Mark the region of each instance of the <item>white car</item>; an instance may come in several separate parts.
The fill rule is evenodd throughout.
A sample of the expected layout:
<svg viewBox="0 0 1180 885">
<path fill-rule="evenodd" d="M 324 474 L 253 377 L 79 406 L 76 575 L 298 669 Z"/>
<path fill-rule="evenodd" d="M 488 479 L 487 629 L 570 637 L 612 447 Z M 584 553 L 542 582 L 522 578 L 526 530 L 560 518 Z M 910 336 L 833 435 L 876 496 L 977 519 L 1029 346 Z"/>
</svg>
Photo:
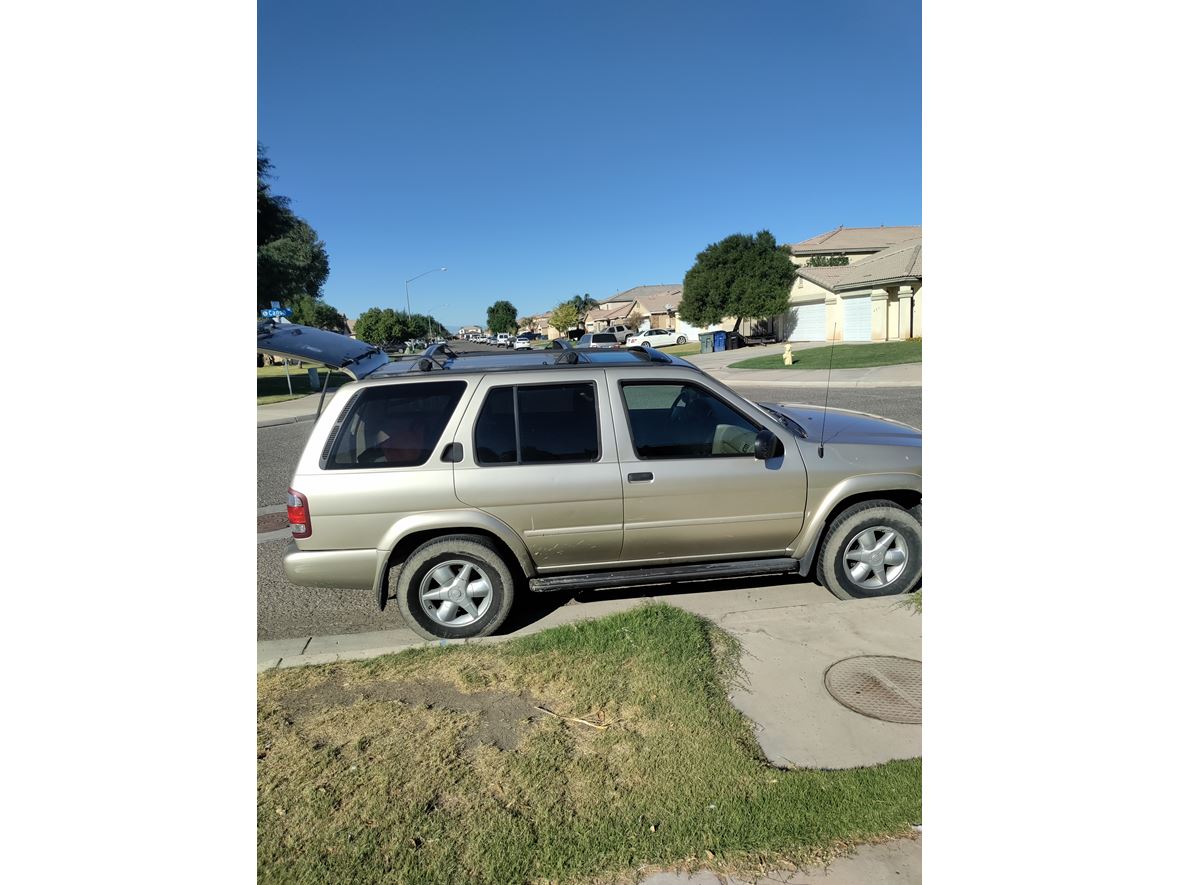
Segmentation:
<svg viewBox="0 0 1180 885">
<path fill-rule="evenodd" d="M 492 343 L 496 346 L 506 348 L 511 346 L 513 341 L 513 336 L 508 333 L 498 333 Z"/>
<path fill-rule="evenodd" d="M 627 337 L 626 346 L 662 347 L 677 344 L 685 344 L 687 340 L 686 336 L 673 330 L 661 329 L 650 329 Z"/>
</svg>

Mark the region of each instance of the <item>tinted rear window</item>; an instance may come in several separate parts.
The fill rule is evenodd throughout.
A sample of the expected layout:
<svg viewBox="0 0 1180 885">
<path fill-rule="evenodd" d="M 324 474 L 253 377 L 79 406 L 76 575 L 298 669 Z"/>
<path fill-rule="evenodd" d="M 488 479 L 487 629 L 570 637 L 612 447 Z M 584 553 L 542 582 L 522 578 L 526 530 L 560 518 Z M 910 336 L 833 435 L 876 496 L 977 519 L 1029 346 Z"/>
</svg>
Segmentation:
<svg viewBox="0 0 1180 885">
<path fill-rule="evenodd" d="M 370 388 L 363 391 L 346 415 L 323 467 L 327 469 L 344 469 L 421 466 L 430 457 L 466 386 L 464 381 L 391 385 Z"/>
<path fill-rule="evenodd" d="M 593 382 L 496 388 L 488 394 L 475 427 L 475 441 L 477 461 L 484 464 L 511 463 L 530 464 L 584 462 L 597 460 L 599 456 L 599 439 L 595 390 Z"/>
</svg>

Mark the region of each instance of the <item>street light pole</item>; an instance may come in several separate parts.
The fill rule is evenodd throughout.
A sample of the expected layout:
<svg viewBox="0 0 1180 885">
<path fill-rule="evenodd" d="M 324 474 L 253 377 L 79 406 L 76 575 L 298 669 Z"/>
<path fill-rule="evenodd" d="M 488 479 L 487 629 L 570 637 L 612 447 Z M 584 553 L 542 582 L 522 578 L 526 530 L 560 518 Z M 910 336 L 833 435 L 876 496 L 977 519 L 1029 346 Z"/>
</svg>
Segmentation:
<svg viewBox="0 0 1180 885">
<path fill-rule="evenodd" d="M 445 272 L 448 269 L 444 266 L 439 268 L 432 269 L 417 275 L 406 280 L 405 283 L 406 292 L 407 318 L 408 319 L 410 312 L 410 296 L 409 283 L 415 280 L 430 273 L 441 271 Z"/>
</svg>

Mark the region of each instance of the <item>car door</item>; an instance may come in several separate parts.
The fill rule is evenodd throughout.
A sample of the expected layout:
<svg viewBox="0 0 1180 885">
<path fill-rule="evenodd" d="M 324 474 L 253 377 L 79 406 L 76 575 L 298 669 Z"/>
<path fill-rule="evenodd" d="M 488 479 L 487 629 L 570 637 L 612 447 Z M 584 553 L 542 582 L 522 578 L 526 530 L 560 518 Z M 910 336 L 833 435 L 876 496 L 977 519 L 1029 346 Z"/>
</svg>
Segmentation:
<svg viewBox="0 0 1180 885">
<path fill-rule="evenodd" d="M 455 491 L 461 501 L 496 516 L 519 534 L 540 570 L 575 569 L 615 562 L 622 547 L 622 496 L 620 471 L 603 371 L 562 373 L 562 380 L 538 379 L 536 373 L 486 375 L 467 409 L 455 440 L 463 445 L 464 456 L 455 466 Z"/>
<path fill-rule="evenodd" d="M 710 380 L 684 372 L 682 378 L 652 378 L 650 373 L 610 368 L 608 376 L 612 405 L 617 416 L 616 438 L 622 475 L 624 532 L 622 560 L 636 565 L 671 560 L 698 560 L 782 555 L 801 530 L 806 502 L 806 473 L 796 445 L 785 429 L 760 419 L 757 411 Z M 753 457 L 753 439 L 761 428 L 771 429 L 782 443 L 778 456 L 762 461 Z"/>
</svg>

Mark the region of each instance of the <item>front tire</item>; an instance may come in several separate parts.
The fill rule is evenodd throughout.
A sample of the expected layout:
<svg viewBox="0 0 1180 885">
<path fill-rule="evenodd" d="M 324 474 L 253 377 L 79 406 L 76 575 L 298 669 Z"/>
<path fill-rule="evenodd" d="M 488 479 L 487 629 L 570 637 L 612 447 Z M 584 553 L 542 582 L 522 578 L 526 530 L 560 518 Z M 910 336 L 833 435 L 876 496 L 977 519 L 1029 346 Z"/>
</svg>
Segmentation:
<svg viewBox="0 0 1180 885">
<path fill-rule="evenodd" d="M 818 581 L 837 597 L 846 600 L 898 595 L 912 591 L 921 578 L 922 558 L 921 523 L 912 513 L 887 500 L 871 500 L 852 506 L 838 517 L 829 529 L 821 545 L 817 562 Z"/>
<path fill-rule="evenodd" d="M 459 639 L 489 635 L 503 623 L 512 608 L 514 596 L 514 583 L 511 570 L 497 550 L 484 538 L 473 535 L 449 535 L 426 542 L 406 559 L 397 578 L 397 596 L 399 609 L 408 626 L 426 639 Z"/>
</svg>

